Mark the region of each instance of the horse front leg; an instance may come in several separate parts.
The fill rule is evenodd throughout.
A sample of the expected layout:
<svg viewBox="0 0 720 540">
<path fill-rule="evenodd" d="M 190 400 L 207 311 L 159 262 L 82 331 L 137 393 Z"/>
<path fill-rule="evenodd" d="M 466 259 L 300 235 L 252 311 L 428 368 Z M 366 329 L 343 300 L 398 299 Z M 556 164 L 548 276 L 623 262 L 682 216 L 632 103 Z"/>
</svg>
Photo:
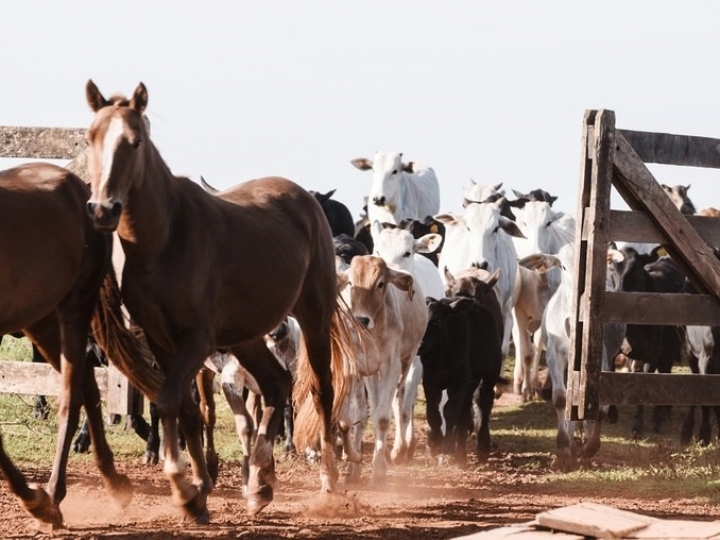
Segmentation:
<svg viewBox="0 0 720 540">
<path fill-rule="evenodd" d="M 102 413 L 100 393 L 94 375 L 94 368 L 91 364 L 86 362 L 83 385 L 83 396 L 86 413 L 86 424 L 93 446 L 96 465 L 101 474 L 106 489 L 115 502 L 122 507 L 126 507 L 131 501 L 133 494 L 133 490 L 130 480 L 126 475 L 118 473 L 115 467 L 113 454 L 107 442 Z"/>
<path fill-rule="evenodd" d="M 201 438 L 202 426 L 199 409 L 191 397 L 191 381 L 200 369 L 208 351 L 204 349 L 204 341 L 194 334 L 188 333 L 176 341 L 176 357 L 160 356 L 158 348 L 154 348 L 155 354 L 166 375 L 165 380 L 156 398 L 155 403 L 163 428 L 164 471 L 170 483 L 173 503 L 181 508 L 186 519 L 203 524 L 210 523 L 206 500 L 213 486 L 204 458 Z M 193 472 L 193 484 L 187 481 L 184 461 L 181 457 L 179 440 L 180 436 L 179 421 L 185 438 Z"/>
</svg>

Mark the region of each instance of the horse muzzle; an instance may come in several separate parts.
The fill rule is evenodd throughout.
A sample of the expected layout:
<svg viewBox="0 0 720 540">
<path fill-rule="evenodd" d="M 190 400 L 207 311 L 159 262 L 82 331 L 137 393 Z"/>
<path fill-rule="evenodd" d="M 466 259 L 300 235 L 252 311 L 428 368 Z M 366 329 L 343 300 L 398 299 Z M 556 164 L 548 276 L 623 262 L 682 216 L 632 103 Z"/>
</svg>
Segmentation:
<svg viewBox="0 0 720 540">
<path fill-rule="evenodd" d="M 123 207 L 121 202 L 117 201 L 111 201 L 107 203 L 88 201 L 86 205 L 86 210 L 96 229 L 101 230 L 113 231 L 117 228 Z"/>
</svg>

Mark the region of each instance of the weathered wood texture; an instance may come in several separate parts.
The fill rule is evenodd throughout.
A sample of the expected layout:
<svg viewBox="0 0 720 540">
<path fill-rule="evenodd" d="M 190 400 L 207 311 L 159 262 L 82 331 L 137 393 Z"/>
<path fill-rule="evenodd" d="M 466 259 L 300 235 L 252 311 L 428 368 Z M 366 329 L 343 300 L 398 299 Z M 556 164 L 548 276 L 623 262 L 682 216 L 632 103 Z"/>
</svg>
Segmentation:
<svg viewBox="0 0 720 540">
<path fill-rule="evenodd" d="M 61 386 L 60 375 L 50 364 L 27 362 L 0 361 L 0 392 L 20 394 L 55 396 L 59 394 Z M 108 370 L 104 368 L 95 368 L 95 375 L 102 397 L 106 398 L 108 394 Z"/>
<path fill-rule="evenodd" d="M 603 322 L 623 322 L 635 324 L 664 325 L 693 325 L 712 326 L 717 325 L 720 320 L 720 304 L 712 295 L 703 295 L 672 293 L 609 292 L 605 296 L 605 304 L 604 311 L 595 316 Z"/>
<path fill-rule="evenodd" d="M 672 374 L 603 372 L 600 376 L 600 388 L 601 402 L 605 404 L 626 405 L 647 404 L 670 405 L 710 405 L 720 403 L 720 375 Z"/>
<path fill-rule="evenodd" d="M 561 531 L 574 533 L 597 538 L 622 538 L 653 523 L 655 519 L 650 517 L 591 502 L 583 502 L 568 507 L 558 508 L 539 513 L 535 518 L 539 525 Z"/>
<path fill-rule="evenodd" d="M 27 127 L 21 126 L 0 126 L 0 157 L 5 158 L 61 159 L 72 159 L 81 154 L 85 148 L 85 128 L 77 128 Z"/>
<path fill-rule="evenodd" d="M 585 115 L 583 127 L 583 156 L 581 164 L 581 187 L 578 204 L 578 223 L 586 223 L 591 232 L 586 235 L 576 233 L 574 278 L 577 286 L 573 299 L 574 324 L 571 330 L 571 343 L 568 370 L 578 370 L 580 374 L 579 389 L 571 388 L 573 379 L 569 377 L 568 394 L 577 396 L 578 401 L 568 400 L 566 411 L 567 418 L 596 419 L 599 413 L 598 381 L 601 365 L 603 327 L 599 320 L 582 316 L 580 312 L 591 313 L 601 313 L 603 309 L 606 269 L 606 253 L 609 240 L 609 210 L 613 171 L 612 166 L 614 152 L 615 116 L 612 111 L 600 111 Z"/>
<path fill-rule="evenodd" d="M 706 137 L 678 135 L 627 130 L 617 130 L 632 147 L 642 161 L 646 163 L 650 163 L 711 168 L 720 168 L 720 140 Z"/>
<path fill-rule="evenodd" d="M 616 151 L 614 156 L 615 184 L 631 208 L 642 209 L 647 213 L 658 228 L 668 238 L 667 250 L 683 269 L 694 284 L 699 285 L 720 300 L 720 263 L 710 248 L 690 225 L 684 215 L 677 209 L 628 142 L 621 134 L 616 137 Z"/>
</svg>

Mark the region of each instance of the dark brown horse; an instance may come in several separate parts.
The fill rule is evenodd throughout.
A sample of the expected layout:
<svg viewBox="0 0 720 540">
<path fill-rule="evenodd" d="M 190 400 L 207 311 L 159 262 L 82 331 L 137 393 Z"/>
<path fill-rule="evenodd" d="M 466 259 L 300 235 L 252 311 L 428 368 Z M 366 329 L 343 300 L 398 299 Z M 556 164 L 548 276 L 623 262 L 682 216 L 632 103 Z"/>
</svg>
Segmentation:
<svg viewBox="0 0 720 540">
<path fill-rule="evenodd" d="M 41 521 L 54 526 L 62 526 L 62 516 L 58 506 L 66 494 L 66 468 L 69 449 L 78 424 L 80 405 L 85 405 L 98 466 L 108 491 L 120 504 L 128 504 L 132 494 L 127 476 L 116 473 L 112 454 L 105 440 L 99 393 L 92 366 L 85 361 L 85 348 L 100 288 L 110 263 L 111 245 L 109 235 L 95 230 L 84 209 L 91 192 L 81 179 L 64 169 L 53 165 L 36 163 L 0 172 L 0 320 L 0 335 L 21 330 L 30 338 L 48 362 L 61 372 L 62 384 L 57 413 L 58 433 L 56 455 L 46 491 L 28 487 L 23 476 L 0 447 L 0 468 L 9 482 L 11 490 L 30 513 Z"/>
<path fill-rule="evenodd" d="M 86 207 L 98 230 L 118 232 L 126 257 L 122 280 L 122 298 L 133 320 L 142 328 L 166 379 L 155 400 L 165 433 L 165 472 L 169 478 L 174 503 L 182 508 L 186 517 L 203 522 L 208 520 L 206 498 L 212 487 L 201 448 L 199 411 L 189 396 L 190 383 L 208 355 L 219 349 L 227 349 L 237 356 L 259 383 L 266 404 L 251 458 L 248 500 L 248 511 L 255 514 L 272 501 L 275 477 L 272 449 L 291 384 L 291 377 L 273 358 L 262 339 L 291 311 L 302 328 L 304 344 L 300 367 L 310 365 L 313 378 L 312 393 L 316 410 L 322 421 L 322 458 L 320 474 L 322 491 L 333 491 L 338 476 L 331 441 L 331 421 L 335 394 L 342 394 L 342 356 L 350 342 L 338 307 L 333 245 L 330 230 L 321 208 L 308 192 L 285 178 L 271 177 L 249 181 L 213 196 L 188 179 L 174 176 L 149 138 L 143 115 L 149 96 L 141 82 L 130 100 L 118 95 L 106 100 L 91 80 L 86 87 L 87 101 L 96 115 L 87 133 L 92 196 Z M 187 482 L 178 447 L 178 421 L 186 439 L 192 467 L 193 483 Z"/>
</svg>

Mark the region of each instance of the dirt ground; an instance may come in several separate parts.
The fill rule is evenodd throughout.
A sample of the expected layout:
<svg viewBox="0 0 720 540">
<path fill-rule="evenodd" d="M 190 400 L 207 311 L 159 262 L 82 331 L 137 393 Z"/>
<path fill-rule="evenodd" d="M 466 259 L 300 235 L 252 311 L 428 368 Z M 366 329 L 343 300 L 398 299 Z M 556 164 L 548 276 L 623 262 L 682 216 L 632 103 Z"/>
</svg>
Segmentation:
<svg viewBox="0 0 720 540">
<path fill-rule="evenodd" d="M 159 466 L 151 468 L 142 465 L 140 455 L 135 462 L 125 460 L 117 466 L 132 479 L 136 491 L 129 508 L 118 509 L 103 490 L 98 474 L 92 465 L 70 465 L 68 496 L 61 505 L 67 529 L 53 532 L 55 538 L 175 539 L 196 538 L 301 538 L 306 539 L 355 538 L 403 540 L 421 538 L 453 538 L 496 527 L 530 520 L 540 511 L 588 500 L 657 517 L 706 520 L 720 518 L 720 508 L 701 500 L 687 499 L 627 498 L 625 494 L 613 496 L 612 490 L 569 496 L 551 494 L 544 488 L 543 471 L 515 465 L 523 460 L 522 452 L 496 451 L 485 465 L 471 461 L 466 469 L 429 463 L 422 448 L 411 465 L 391 468 L 387 485 L 382 491 L 368 485 L 369 465 L 363 470 L 365 482 L 346 490 L 342 485 L 338 496 L 324 499 L 319 496 L 318 470 L 302 461 L 278 463 L 279 484 L 274 502 L 257 517 L 247 517 L 240 487 L 239 464 L 223 463 L 217 485 L 208 500 L 211 522 L 208 526 L 184 525 L 170 501 L 168 484 Z M 10 495 L 6 486 L 0 481 L 0 538 L 32 538 L 38 535 L 35 524 Z M 25 470 L 31 480 L 44 485 L 47 480 L 47 470 Z"/>
</svg>

